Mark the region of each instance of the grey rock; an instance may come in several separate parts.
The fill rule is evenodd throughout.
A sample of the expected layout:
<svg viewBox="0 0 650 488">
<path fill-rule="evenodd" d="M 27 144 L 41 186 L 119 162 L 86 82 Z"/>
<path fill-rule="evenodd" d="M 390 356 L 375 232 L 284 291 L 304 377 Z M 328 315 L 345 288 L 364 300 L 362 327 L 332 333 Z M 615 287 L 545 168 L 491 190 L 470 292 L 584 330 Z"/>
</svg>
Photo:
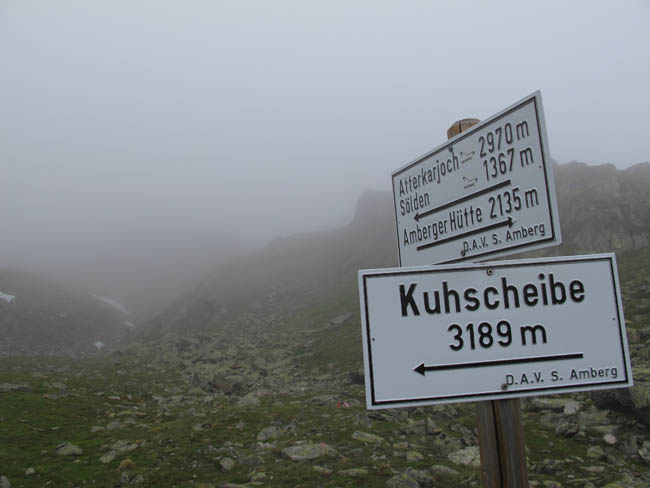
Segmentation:
<svg viewBox="0 0 650 488">
<path fill-rule="evenodd" d="M 480 468 L 480 454 L 478 446 L 470 446 L 454 452 L 448 455 L 448 459 L 454 463 L 464 465 L 471 466 L 476 468 Z"/>
<path fill-rule="evenodd" d="M 62 456 L 79 456 L 83 454 L 83 449 L 77 446 L 76 446 L 69 442 L 65 442 L 58 445 L 55 449 L 57 455 Z"/>
<path fill-rule="evenodd" d="M 116 430 L 122 428 L 122 424 L 118 421 L 116 420 L 111 422 L 106 426 L 106 430 L 112 431 L 110 430 Z"/>
<path fill-rule="evenodd" d="M 624 453 L 628 456 L 635 456 L 638 454 L 639 446 L 638 438 L 634 435 L 630 435 L 625 437 L 622 443 L 621 447 Z"/>
<path fill-rule="evenodd" d="M 448 476 L 456 476 L 460 474 L 458 471 L 454 469 L 444 465 L 433 465 L 430 469 L 432 473 L 439 475 Z"/>
<path fill-rule="evenodd" d="M 3 475 L 1 475 L 0 478 L 0 488 L 11 488 L 11 484 L 7 477 Z"/>
<path fill-rule="evenodd" d="M 385 440 L 383 438 L 377 435 L 369 433 L 359 431 L 355 431 L 352 436 L 353 439 L 358 440 L 362 442 L 369 443 L 381 443 Z"/>
<path fill-rule="evenodd" d="M 405 471 L 389 479 L 385 485 L 389 488 L 430 488 L 433 484 L 433 480 L 426 472 L 407 468 Z"/>
<path fill-rule="evenodd" d="M 528 401 L 528 405 L 529 409 L 533 411 L 546 410 L 559 411 L 557 412 L 563 411 L 567 400 L 563 399 L 556 398 L 540 397 L 533 397 Z"/>
<path fill-rule="evenodd" d="M 198 423 L 200 424 L 195 424 L 192 428 L 192 430 L 196 432 L 200 432 L 205 431 L 211 428 L 211 424 L 209 423 Z"/>
<path fill-rule="evenodd" d="M 276 449 L 276 444 L 272 443 L 264 442 L 257 442 L 256 445 L 257 448 L 263 450 L 269 450 Z"/>
<path fill-rule="evenodd" d="M 429 417 L 426 420 L 425 425 L 426 429 L 426 433 L 432 435 L 438 434 L 442 431 L 440 427 L 436 424 L 433 418 Z"/>
<path fill-rule="evenodd" d="M 31 467 L 25 471 L 25 476 L 30 476 L 36 473 L 36 472 L 35 468 Z"/>
<path fill-rule="evenodd" d="M 406 461 L 409 463 L 413 463 L 418 462 L 424 459 L 424 456 L 420 453 L 416 451 L 408 451 L 406 454 Z"/>
<path fill-rule="evenodd" d="M 559 460 L 550 459 L 546 458 L 534 466 L 534 471 L 539 473 L 546 474 L 552 474 L 556 473 L 562 469 L 564 462 Z"/>
<path fill-rule="evenodd" d="M 567 437 L 573 437 L 579 432 L 580 428 L 579 424 L 572 421 L 566 420 L 558 424 L 555 430 L 555 434 Z"/>
<path fill-rule="evenodd" d="M 250 480 L 253 482 L 260 482 L 266 478 L 266 473 L 259 471 L 261 472 L 255 472 L 251 475 Z"/>
<path fill-rule="evenodd" d="M 247 456 L 240 458 L 239 462 L 242 464 L 250 466 L 255 466 L 259 465 L 264 464 L 264 460 L 261 456 L 257 455 L 249 455 L 251 456 Z"/>
<path fill-rule="evenodd" d="M 220 464 L 222 468 L 224 471 L 228 471 L 232 470 L 235 464 L 235 462 L 232 458 L 228 457 L 225 457 L 220 460 Z"/>
<path fill-rule="evenodd" d="M 546 488 L 562 488 L 562 485 L 556 481 L 550 480 L 547 480 L 543 481 L 543 487 Z"/>
<path fill-rule="evenodd" d="M 638 451 L 638 454 L 641 458 L 646 464 L 650 465 L 650 441 L 645 441 L 641 447 Z"/>
<path fill-rule="evenodd" d="M 609 418 L 609 410 L 605 409 L 600 409 L 592 407 L 589 411 L 584 412 L 580 412 L 578 416 L 580 423 L 591 426 L 596 426 L 609 425 L 611 422 Z"/>
<path fill-rule="evenodd" d="M 443 433 L 434 437 L 432 440 L 434 445 L 440 447 L 444 451 L 448 452 L 452 452 L 457 451 L 465 447 L 461 439 L 455 437 L 449 436 Z"/>
<path fill-rule="evenodd" d="M 263 429 L 258 433 L 257 438 L 258 441 L 265 441 L 278 438 L 282 436 L 285 432 L 285 430 L 276 426 L 270 426 Z"/>
<path fill-rule="evenodd" d="M 332 474 L 333 470 L 329 468 L 317 465 L 314 465 L 313 468 L 314 471 L 321 474 L 325 475 L 329 475 Z"/>
<path fill-rule="evenodd" d="M 362 385 L 365 383 L 364 370 L 361 368 L 353 371 L 349 371 L 348 374 L 349 379 L 352 384 Z"/>
<path fill-rule="evenodd" d="M 304 444 L 288 447 L 282 450 L 282 454 L 294 461 L 304 461 L 316 459 L 323 456 L 336 454 L 336 450 L 324 443 L 319 444 Z"/>
<path fill-rule="evenodd" d="M 402 428 L 403 432 L 407 434 L 415 434 L 422 435 L 426 433 L 426 428 L 425 419 L 420 419 L 414 420 L 409 418 L 407 425 Z"/>
<path fill-rule="evenodd" d="M 396 475 L 392 477 L 387 481 L 386 486 L 389 488 L 420 488 L 421 486 L 417 480 L 402 473 L 403 474 Z"/>
<path fill-rule="evenodd" d="M 563 411 L 564 415 L 570 416 L 573 415 L 577 414 L 582 407 L 582 404 L 579 402 L 574 400 L 570 400 L 565 403 Z"/>
<path fill-rule="evenodd" d="M 605 458 L 605 454 L 603 450 L 600 446 L 590 446 L 587 451 L 587 457 L 588 457 L 592 459 L 603 459 Z"/>
<path fill-rule="evenodd" d="M 260 399 L 256 392 L 250 392 L 244 396 L 238 401 L 238 405 L 242 407 L 256 407 L 260 406 Z"/>
<path fill-rule="evenodd" d="M 101 463 L 105 464 L 109 463 L 114 460 L 118 452 L 113 450 L 103 455 L 99 459 Z"/>
<path fill-rule="evenodd" d="M 617 438 L 612 434 L 606 434 L 603 436 L 603 440 L 606 444 L 611 445 L 615 445 L 617 441 Z"/>
<path fill-rule="evenodd" d="M 139 443 L 126 440 L 119 440 L 112 445 L 110 448 L 120 453 L 129 452 L 134 450 L 139 447 Z"/>
<path fill-rule="evenodd" d="M 355 478 L 359 478 L 364 477 L 368 475 L 368 473 L 367 469 L 363 468 L 349 468 L 351 469 L 347 469 L 339 471 L 338 473 L 344 476 L 352 477 Z"/>
<path fill-rule="evenodd" d="M 0 393 L 21 392 L 32 392 L 32 389 L 28 384 L 23 384 L 1 383 L 0 386 Z"/>
<path fill-rule="evenodd" d="M 650 368 L 635 368 L 635 385 L 631 388 L 627 389 L 632 406 L 633 412 L 646 426 L 650 426 Z"/>
</svg>

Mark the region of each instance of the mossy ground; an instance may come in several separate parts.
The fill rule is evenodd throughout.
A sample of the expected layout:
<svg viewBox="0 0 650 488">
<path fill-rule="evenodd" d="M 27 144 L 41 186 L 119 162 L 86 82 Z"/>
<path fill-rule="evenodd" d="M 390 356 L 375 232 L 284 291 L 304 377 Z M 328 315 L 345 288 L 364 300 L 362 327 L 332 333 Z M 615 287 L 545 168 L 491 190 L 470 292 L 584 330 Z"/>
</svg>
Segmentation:
<svg viewBox="0 0 650 488">
<path fill-rule="evenodd" d="M 436 411 L 425 408 L 387 411 L 379 421 L 368 422 L 362 386 L 348 384 L 338 397 L 325 395 L 270 395 L 262 397 L 260 406 L 240 406 L 236 398 L 206 394 L 191 388 L 175 372 L 149 369 L 135 362 L 116 364 L 106 360 L 18 359 L 0 359 L 1 382 L 30 384 L 33 392 L 0 393 L 0 471 L 8 477 L 14 487 L 36 487 L 115 486 L 120 484 L 120 462 L 130 458 L 136 465 L 128 474 L 132 480 L 140 474 L 143 479 L 141 486 L 218 486 L 224 482 L 250 485 L 252 478 L 262 486 L 383 486 L 388 479 L 408 468 L 427 469 L 436 464 L 443 464 L 458 470 L 458 475 L 439 476 L 436 483 L 438 487 L 478 486 L 478 469 L 452 464 L 430 435 L 404 428 L 405 419 L 412 423 L 430 416 L 445 435 L 461 438 L 476 426 L 472 404 L 454 406 L 455 417 L 437 416 Z M 588 444 L 583 440 L 558 437 L 529 414 L 525 419 L 529 464 L 548 459 L 561 459 L 580 478 L 585 462 Z M 337 454 L 306 462 L 294 462 L 281 455 L 281 449 L 301 442 L 324 443 L 336 449 Z M 259 446 L 257 438 L 258 432 L 271 425 L 282 426 L 287 431 L 280 438 L 269 440 L 275 447 Z M 113 461 L 105 464 L 99 461 L 119 439 L 139 445 L 133 451 L 118 454 Z M 55 447 L 66 440 L 84 449 L 82 456 L 57 456 Z M 354 431 L 370 432 L 384 438 L 382 443 L 365 443 L 353 438 Z M 598 474 L 599 485 L 619 479 L 616 470 Z M 225 456 L 234 457 L 236 462 L 232 471 L 224 471 L 219 462 Z M 90 432 L 94 425 L 105 427 L 113 421 L 121 422 L 119 429 Z M 364 468 L 368 473 L 357 478 L 341 472 L 351 468 Z M 406 462 L 405 451 L 417 451 L 423 455 L 422 460 Z M 626 459 L 626 469 L 641 472 L 646 468 Z M 541 481 L 553 479 L 550 475 L 531 473 L 531 478 Z M 314 470 L 315 464 L 332 470 L 331 474 L 322 474 Z M 35 474 L 26 477 L 25 470 L 35 468 Z"/>
</svg>

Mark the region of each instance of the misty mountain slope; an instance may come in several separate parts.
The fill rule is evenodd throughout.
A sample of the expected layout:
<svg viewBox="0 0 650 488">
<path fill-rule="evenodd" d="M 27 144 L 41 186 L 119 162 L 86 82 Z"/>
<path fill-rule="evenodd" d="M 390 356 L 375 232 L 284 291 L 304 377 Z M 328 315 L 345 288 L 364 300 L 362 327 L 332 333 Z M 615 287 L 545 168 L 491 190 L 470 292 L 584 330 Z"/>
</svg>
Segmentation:
<svg viewBox="0 0 650 488">
<path fill-rule="evenodd" d="M 161 371 L 178 373 L 192 386 L 209 395 L 229 399 L 235 409 L 283 398 L 302 397 L 307 391 L 313 402 L 337 405 L 364 382 L 356 271 L 361 268 L 392 266 L 396 263 L 392 199 L 389 193 L 366 192 L 359 201 L 355 218 L 349 225 L 332 231 L 294 236 L 273 242 L 261 253 L 233 262 L 154 322 L 147 325 L 139 339 L 115 353 L 120 357 L 136 358 L 139 363 Z M 644 244 L 650 232 L 648 195 L 650 191 L 649 164 L 642 165 L 623 171 L 613 171 L 609 168 L 570 164 L 555 169 L 565 245 L 550 252 L 561 254 L 583 246 L 578 252 L 617 251 L 622 291 L 635 383 L 634 388 L 583 395 L 579 399 L 586 409 L 605 415 L 609 409 L 622 411 L 622 418 L 650 426 L 650 356 L 647 345 L 650 333 L 650 246 Z M 543 436 L 535 447 L 535 435 L 528 431 L 526 441 L 549 457 L 549 436 Z M 533 430 L 542 428 L 543 421 L 534 413 L 527 416 L 526 425 Z M 553 433 L 564 416 L 549 423 Z M 603 230 L 607 230 L 607 239 L 599 240 Z M 595 442 L 602 443 L 600 431 Z"/>
<path fill-rule="evenodd" d="M 327 232 L 300 235 L 274 241 L 261 253 L 236 261 L 218 271 L 215 276 L 141 331 L 138 341 L 123 349 L 122 353 L 133 354 L 155 368 L 172 369 L 206 392 L 240 396 L 247 402 L 266 395 L 297 394 L 308 391 L 318 396 L 335 395 L 351 383 L 363 383 L 362 355 L 357 282 L 357 269 L 394 266 L 396 262 L 392 198 L 389 193 L 367 192 L 360 199 L 354 220 L 347 226 Z M 622 291 L 636 387 L 614 393 L 593 395 L 593 404 L 607 408 L 628 408 L 646 424 L 650 426 L 650 357 L 646 344 L 650 334 L 650 218 L 650 164 L 642 164 L 621 172 L 608 166 L 595 167 L 575 163 L 555 167 L 560 215 L 565 245 L 542 251 L 547 254 L 566 254 L 617 251 Z"/>
<path fill-rule="evenodd" d="M 0 269 L 0 310 L 0 354 L 64 353 L 71 354 L 96 350 L 94 343 L 98 341 L 107 344 L 115 342 L 126 331 L 125 321 L 129 319 L 116 307 L 96 297 L 72 291 L 54 282 L 33 274 L 14 270 Z"/>
<path fill-rule="evenodd" d="M 317 303 L 330 300 L 342 288 L 347 289 L 356 279 L 357 270 L 368 266 L 384 267 L 396 265 L 396 250 L 392 236 L 394 232 L 393 205 L 384 192 L 365 191 L 359 202 L 354 219 L 348 226 L 330 231 L 301 234 L 274 240 L 260 253 L 235 260 L 222 268 L 209 280 L 151 323 L 144 331 L 145 336 L 154 337 L 168 331 L 180 332 L 187 330 L 211 330 L 249 310 L 264 307 L 271 301 L 276 308 L 280 304 L 288 310 L 303 308 L 308 303 Z"/>
<path fill-rule="evenodd" d="M 588 166 L 583 163 L 570 163 L 554 167 L 560 218 L 564 244 L 557 251 L 564 254 L 595 252 L 610 252 L 647 247 L 650 241 L 650 163 L 638 164 L 625 170 L 618 170 L 612 165 Z"/>
<path fill-rule="evenodd" d="M 153 337 L 166 331 L 211 330 L 250 308 L 260 307 L 268 299 L 298 306 L 315 301 L 329 301 L 333 295 L 351 295 L 356 299 L 356 274 L 359 269 L 396 266 L 396 242 L 392 196 L 387 192 L 366 191 L 360 198 L 354 220 L 346 226 L 332 231 L 292 236 L 274 241 L 261 253 L 238 260 L 219 270 L 214 277 L 177 304 L 147 327 L 147 332 Z M 589 166 L 580 162 L 554 166 L 560 220 L 564 242 L 562 246 L 539 251 L 535 255 L 556 255 L 598 252 L 619 252 L 646 248 L 650 242 L 650 163 L 641 163 L 625 170 L 618 170 L 612 165 Z"/>
</svg>

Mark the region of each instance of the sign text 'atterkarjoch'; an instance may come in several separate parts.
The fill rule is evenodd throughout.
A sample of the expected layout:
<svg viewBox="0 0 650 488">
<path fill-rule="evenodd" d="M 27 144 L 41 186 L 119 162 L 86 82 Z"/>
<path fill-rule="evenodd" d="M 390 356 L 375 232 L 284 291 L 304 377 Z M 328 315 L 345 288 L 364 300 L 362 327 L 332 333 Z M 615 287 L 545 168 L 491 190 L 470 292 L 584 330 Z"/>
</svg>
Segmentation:
<svg viewBox="0 0 650 488">
<path fill-rule="evenodd" d="M 554 186 L 540 93 L 537 92 L 487 120 L 468 129 L 438 148 L 393 173 L 392 179 L 397 228 L 400 266 L 409 266 L 456 262 L 466 260 L 481 260 L 559 244 L 561 240 Z"/>
<path fill-rule="evenodd" d="M 367 405 L 370 409 L 514 397 L 632 386 L 632 377 L 615 258 L 613 254 L 596 255 L 421 267 L 368 270 L 359 272 Z"/>
</svg>

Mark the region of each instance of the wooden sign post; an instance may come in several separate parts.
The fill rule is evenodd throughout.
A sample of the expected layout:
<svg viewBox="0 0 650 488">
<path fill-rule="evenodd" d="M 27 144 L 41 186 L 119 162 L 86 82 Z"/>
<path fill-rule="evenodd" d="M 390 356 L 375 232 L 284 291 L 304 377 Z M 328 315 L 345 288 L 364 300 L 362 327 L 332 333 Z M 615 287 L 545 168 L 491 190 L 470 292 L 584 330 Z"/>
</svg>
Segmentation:
<svg viewBox="0 0 650 488">
<path fill-rule="evenodd" d="M 528 481 L 523 426 L 521 416 L 520 399 L 513 399 L 486 401 L 477 403 L 477 413 L 482 483 L 487 488 L 528 488 Z M 474 118 L 467 118 L 454 122 L 447 132 L 448 140 L 481 121 Z"/>
<path fill-rule="evenodd" d="M 561 244 L 560 228 L 540 93 L 536 92 L 485 120 L 464 119 L 451 124 L 447 142 L 392 173 L 399 267 L 358 271 L 367 409 L 425 406 L 452 402 L 477 402 L 477 410 L 482 482 L 486 488 L 529 488 L 520 396 L 630 387 L 633 383 L 614 254 L 486 262 L 490 259 Z M 611 275 L 611 280 L 592 280 L 595 275 Z M 576 371 L 592 372 L 582 379 L 574 376 Z M 528 380 L 531 365 L 535 363 L 534 381 Z M 617 372 L 605 379 L 609 370 Z M 520 296 L 527 307 L 520 307 Z"/>
</svg>

